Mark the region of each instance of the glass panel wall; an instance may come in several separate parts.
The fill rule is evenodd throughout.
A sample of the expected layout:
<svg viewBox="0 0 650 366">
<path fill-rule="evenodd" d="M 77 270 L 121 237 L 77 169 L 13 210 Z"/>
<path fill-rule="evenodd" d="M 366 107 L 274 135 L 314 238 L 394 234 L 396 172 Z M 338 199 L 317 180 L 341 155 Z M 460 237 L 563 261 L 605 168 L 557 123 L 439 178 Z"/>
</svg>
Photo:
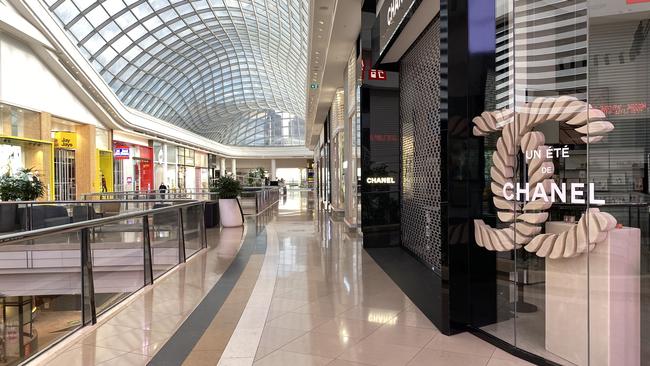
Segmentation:
<svg viewBox="0 0 650 366">
<path fill-rule="evenodd" d="M 647 107 L 650 90 L 650 3 L 643 1 L 616 2 L 601 0 L 587 0 L 589 28 L 588 99 L 590 104 L 602 113 L 589 115 L 589 139 L 586 169 L 579 171 L 595 186 L 596 198 L 604 204 L 592 207 L 611 216 L 618 227 L 607 232 L 607 236 L 597 242 L 589 254 L 589 364 L 650 365 L 650 253 L 648 204 L 649 200 L 648 169 L 650 146 L 649 114 Z M 600 222 L 591 219 L 589 229 L 599 232 L 604 230 Z"/>
<path fill-rule="evenodd" d="M 27 242 L 0 245 L 0 281 L 2 288 L 0 301 L 0 365 L 16 365 L 81 327 L 81 280 L 80 249 L 81 245 L 79 231 L 64 234 L 55 235 Z"/>
<path fill-rule="evenodd" d="M 647 107 L 650 91 L 650 3 L 631 1 L 580 0 L 557 2 L 534 0 L 495 0 L 495 68 L 487 75 L 485 111 L 472 120 L 473 135 L 481 138 L 484 160 L 484 198 L 481 218 L 474 221 L 476 244 L 496 253 L 496 315 L 493 322 L 481 329 L 521 349 L 561 365 L 650 365 L 650 220 L 648 206 L 650 190 L 650 132 Z"/>
</svg>

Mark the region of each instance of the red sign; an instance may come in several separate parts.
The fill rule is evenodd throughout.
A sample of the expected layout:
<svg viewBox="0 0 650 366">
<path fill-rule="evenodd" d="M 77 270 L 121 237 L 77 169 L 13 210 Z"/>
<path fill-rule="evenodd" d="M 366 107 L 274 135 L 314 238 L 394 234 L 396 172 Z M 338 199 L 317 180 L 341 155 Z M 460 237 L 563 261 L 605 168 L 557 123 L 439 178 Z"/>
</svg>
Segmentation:
<svg viewBox="0 0 650 366">
<path fill-rule="evenodd" d="M 627 4 L 632 4 L 643 3 L 650 2 L 650 0 L 627 0 Z"/>
<path fill-rule="evenodd" d="M 614 115 L 629 115 L 640 114 L 647 111 L 647 103 L 640 103 L 614 104 L 596 105 L 595 107 L 600 110 L 607 115 L 613 116 Z M 650 2 L 650 0 L 646 1 Z"/>
<path fill-rule="evenodd" d="M 361 61 L 362 63 L 362 75 L 363 79 L 374 80 L 387 80 L 387 76 L 385 71 L 384 70 L 372 69 L 367 70 L 366 63 L 366 61 L 362 59 Z M 366 74 L 366 70 L 367 72 L 367 77 Z"/>
<path fill-rule="evenodd" d="M 371 69 L 369 72 L 369 77 L 368 75 L 369 80 L 386 80 L 386 75 L 385 71 L 381 70 Z"/>
<path fill-rule="evenodd" d="M 397 135 L 391 134 L 371 134 L 370 137 L 370 141 L 373 142 L 399 142 L 399 138 Z"/>
</svg>

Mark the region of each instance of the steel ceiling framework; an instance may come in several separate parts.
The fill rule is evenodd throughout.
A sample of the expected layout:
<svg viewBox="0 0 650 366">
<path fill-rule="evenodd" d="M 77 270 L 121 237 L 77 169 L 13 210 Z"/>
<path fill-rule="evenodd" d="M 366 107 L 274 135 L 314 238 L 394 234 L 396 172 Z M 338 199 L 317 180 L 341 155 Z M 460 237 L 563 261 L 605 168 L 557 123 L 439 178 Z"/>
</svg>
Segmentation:
<svg viewBox="0 0 650 366">
<path fill-rule="evenodd" d="M 61 23 L 79 49 L 125 105 L 225 144 L 245 146 L 292 146 L 304 144 L 305 91 L 309 26 L 309 0 L 194 0 L 190 1 L 156 0 L 147 1 L 115 0 L 98 1 L 82 0 L 43 0 L 47 6 Z"/>
</svg>

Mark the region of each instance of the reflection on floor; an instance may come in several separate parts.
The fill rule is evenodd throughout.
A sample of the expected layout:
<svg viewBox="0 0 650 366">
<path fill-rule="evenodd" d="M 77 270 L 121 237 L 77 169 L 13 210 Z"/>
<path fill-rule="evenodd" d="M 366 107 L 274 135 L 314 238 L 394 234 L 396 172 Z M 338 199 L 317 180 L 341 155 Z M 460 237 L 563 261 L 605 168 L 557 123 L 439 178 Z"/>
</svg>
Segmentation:
<svg viewBox="0 0 650 366">
<path fill-rule="evenodd" d="M 249 319 L 241 326 L 252 331 L 233 335 L 219 365 L 228 365 L 236 363 L 262 365 L 520 365 L 528 365 L 467 333 L 449 337 L 440 334 L 431 323 L 362 249 L 360 236 L 348 232 L 342 222 L 332 220 L 320 211 L 310 209 L 304 204 L 292 209 L 285 209 L 281 206 L 276 220 L 272 224 L 277 234 L 278 247 L 275 283 L 269 284 L 273 292 L 266 319 Z M 243 345 L 256 344 L 259 338 L 259 345 L 255 348 Z M 261 336 L 254 330 L 261 326 Z"/>
<path fill-rule="evenodd" d="M 230 264 L 241 266 L 242 270 L 227 298 L 185 360 L 184 365 L 331 365 L 479 365 L 500 366 L 528 364 L 467 333 L 449 337 L 442 335 L 363 250 L 360 236 L 347 231 L 346 226 L 315 208 L 313 198 L 306 192 L 292 192 L 267 216 L 248 226 L 247 230 L 265 231 L 266 250 L 263 255 L 255 254 L 244 264 L 237 260 L 243 232 L 211 232 L 211 249 L 200 253 L 186 264 L 158 281 L 152 288 L 134 298 L 123 310 L 111 315 L 100 325 L 92 328 L 61 351 L 39 360 L 42 365 L 144 365 L 163 347 L 174 347 L 185 329 L 181 325 L 216 284 Z"/>
</svg>

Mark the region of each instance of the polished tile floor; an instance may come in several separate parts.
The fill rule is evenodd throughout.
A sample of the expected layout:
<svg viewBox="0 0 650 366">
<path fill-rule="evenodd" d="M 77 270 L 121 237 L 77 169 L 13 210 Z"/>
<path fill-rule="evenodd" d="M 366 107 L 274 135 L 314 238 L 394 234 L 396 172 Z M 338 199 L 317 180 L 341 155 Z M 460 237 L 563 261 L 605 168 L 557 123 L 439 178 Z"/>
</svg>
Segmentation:
<svg viewBox="0 0 650 366">
<path fill-rule="evenodd" d="M 305 195 L 300 198 L 302 205 L 291 204 L 292 209 L 283 209 L 282 204 L 273 225 L 277 228 L 278 252 L 277 276 L 267 317 L 255 356 L 254 365 L 438 365 L 529 365 L 524 362 L 467 333 L 449 337 L 440 334 L 428 319 L 423 315 L 362 248 L 361 237 L 348 231 L 344 223 L 332 220 L 320 211 L 310 209 Z M 288 199 L 298 200 L 297 195 Z"/>
<path fill-rule="evenodd" d="M 281 201 L 278 207 L 264 223 L 267 241 L 266 252 L 255 270 L 258 276 L 252 280 L 244 275 L 239 280 L 245 288 L 238 289 L 236 284 L 231 293 L 247 293 L 241 309 L 220 310 L 216 317 L 233 318 L 226 321 L 237 322 L 228 332 L 204 332 L 199 344 L 223 343 L 225 348 L 209 358 L 203 348 L 195 347 L 186 359 L 183 365 L 280 365 L 284 366 L 315 365 L 347 366 L 360 365 L 478 365 L 503 366 L 528 364 L 467 333 L 448 337 L 440 334 L 428 319 L 423 315 L 362 248 L 361 237 L 348 231 L 344 223 L 334 220 L 314 207 L 314 203 L 305 192 L 293 192 Z M 215 284 L 236 255 L 244 233 L 239 230 L 218 233 L 218 245 L 200 253 L 183 267 L 169 274 L 150 289 L 132 299 L 131 303 L 54 354 L 38 361 L 48 365 L 145 365 L 169 339 L 205 295 Z"/>
</svg>

